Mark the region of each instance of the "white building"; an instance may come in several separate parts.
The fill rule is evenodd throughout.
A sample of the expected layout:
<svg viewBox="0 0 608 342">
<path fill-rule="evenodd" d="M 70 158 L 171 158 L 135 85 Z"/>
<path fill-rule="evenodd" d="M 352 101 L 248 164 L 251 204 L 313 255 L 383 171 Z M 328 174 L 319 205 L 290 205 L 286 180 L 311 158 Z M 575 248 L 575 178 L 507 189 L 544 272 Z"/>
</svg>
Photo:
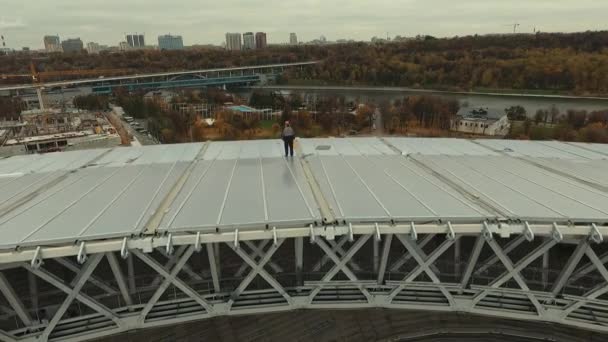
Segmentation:
<svg viewBox="0 0 608 342">
<path fill-rule="evenodd" d="M 298 39 L 296 33 L 290 33 L 290 44 L 293 45 L 297 45 L 298 43 Z"/>
<path fill-rule="evenodd" d="M 242 46 L 241 35 L 240 33 L 226 33 L 226 50 L 233 51 L 238 51 L 242 50 Z"/>
<path fill-rule="evenodd" d="M 500 110 L 488 108 L 461 108 L 457 114 L 456 118 L 452 120 L 450 130 L 465 133 L 493 136 L 505 136 L 509 131 L 510 127 L 510 123 L 505 112 Z"/>
<path fill-rule="evenodd" d="M 253 32 L 247 32 L 243 34 L 243 49 L 246 50 L 251 50 L 255 49 L 256 45 L 255 41 L 255 37 Z"/>
</svg>

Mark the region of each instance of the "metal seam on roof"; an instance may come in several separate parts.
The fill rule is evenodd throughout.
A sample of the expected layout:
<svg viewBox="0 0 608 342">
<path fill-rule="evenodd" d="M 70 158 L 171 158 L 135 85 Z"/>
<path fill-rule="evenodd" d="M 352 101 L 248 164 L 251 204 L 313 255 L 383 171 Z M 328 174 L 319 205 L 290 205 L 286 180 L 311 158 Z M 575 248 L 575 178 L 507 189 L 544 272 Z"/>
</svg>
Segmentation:
<svg viewBox="0 0 608 342">
<path fill-rule="evenodd" d="M 549 210 L 554 212 L 564 217 L 568 216 L 563 213 L 561 213 L 555 209 L 551 208 L 547 206 L 541 202 L 533 198 L 519 190 L 514 188 L 515 187 L 510 186 L 499 180 L 484 173 L 481 173 L 471 168 L 467 165 L 465 165 L 461 162 L 457 161 L 455 162 L 466 168 L 468 168 L 481 175 L 492 180 L 517 193 L 518 193 L 524 197 L 544 207 Z"/>
</svg>

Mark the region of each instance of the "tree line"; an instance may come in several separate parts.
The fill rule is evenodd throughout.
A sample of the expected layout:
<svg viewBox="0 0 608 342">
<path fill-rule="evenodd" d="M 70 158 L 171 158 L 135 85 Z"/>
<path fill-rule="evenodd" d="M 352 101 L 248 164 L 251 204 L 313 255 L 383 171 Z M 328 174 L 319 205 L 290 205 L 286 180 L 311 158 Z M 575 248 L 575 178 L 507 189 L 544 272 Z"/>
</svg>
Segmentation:
<svg viewBox="0 0 608 342">
<path fill-rule="evenodd" d="M 282 79 L 289 81 L 306 80 L 351 85 L 374 85 L 466 90 L 497 89 L 579 94 L 608 94 L 608 31 L 565 34 L 553 33 L 472 36 L 437 39 L 431 37 L 411 41 L 380 44 L 357 43 L 321 46 L 305 46 L 271 47 L 267 49 L 238 52 L 208 49 L 199 49 L 179 51 L 131 51 L 122 53 L 80 54 L 53 54 L 34 60 L 39 70 L 99 69 L 116 68 L 129 69 L 135 72 L 148 72 L 225 67 L 317 60 L 324 62 L 313 67 L 291 69 Z M 21 54 L 0 56 L 0 73 L 27 73 L 31 55 Z M 7 79 L 0 82 L 7 83 L 12 79 Z"/>
</svg>

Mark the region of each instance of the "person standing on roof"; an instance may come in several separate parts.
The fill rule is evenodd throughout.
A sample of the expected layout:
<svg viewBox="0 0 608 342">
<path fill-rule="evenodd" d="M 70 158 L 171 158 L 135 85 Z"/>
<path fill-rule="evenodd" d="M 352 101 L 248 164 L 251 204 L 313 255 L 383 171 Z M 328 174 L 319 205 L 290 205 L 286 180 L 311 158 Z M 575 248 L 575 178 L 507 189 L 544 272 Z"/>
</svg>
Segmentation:
<svg viewBox="0 0 608 342">
<path fill-rule="evenodd" d="M 285 156 L 291 155 L 292 158 L 294 154 L 293 150 L 293 146 L 295 138 L 295 132 L 293 128 L 291 126 L 289 121 L 285 121 L 285 125 L 281 135 L 281 137 L 284 142 L 285 154 Z"/>
</svg>

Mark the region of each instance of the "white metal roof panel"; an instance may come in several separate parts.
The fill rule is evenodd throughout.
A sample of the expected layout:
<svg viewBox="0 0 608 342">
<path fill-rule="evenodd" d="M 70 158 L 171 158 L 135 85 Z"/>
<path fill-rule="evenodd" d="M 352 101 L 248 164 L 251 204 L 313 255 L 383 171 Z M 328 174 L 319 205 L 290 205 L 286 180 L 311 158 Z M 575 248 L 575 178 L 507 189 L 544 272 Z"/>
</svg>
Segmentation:
<svg viewBox="0 0 608 342">
<path fill-rule="evenodd" d="M 602 159 L 602 155 L 561 142 L 543 141 L 498 140 L 486 139 L 478 139 L 477 142 L 482 145 L 497 151 L 499 151 L 511 156 L 518 157 L 548 158 L 571 159 Z"/>
<path fill-rule="evenodd" d="M 493 215 L 467 200 L 461 195 L 415 165 L 402 156 L 389 155 L 330 156 L 329 155 L 307 157 L 314 175 L 321 188 L 328 203 L 337 217 L 350 222 L 420 221 L 452 220 L 481 221 Z"/>
<path fill-rule="evenodd" d="M 283 142 L 275 139 L 273 140 L 236 141 L 216 142 L 211 143 L 206 150 L 203 156 L 203 160 L 212 160 L 216 159 L 221 160 L 247 159 L 270 158 L 278 158 L 284 156 Z"/>
<path fill-rule="evenodd" d="M 360 138 L 324 138 L 300 139 L 303 155 L 395 155 L 396 153 L 387 145 L 377 138 L 369 137 L 362 137 Z"/>
<path fill-rule="evenodd" d="M 148 219 L 152 216 L 158 205 L 187 166 L 186 162 L 185 163 L 162 164 L 115 167 L 90 167 L 71 173 L 37 192 L 29 201 L 11 206 L 16 201 L 7 199 L 2 207 L 4 215 L 0 219 L 0 232 L 3 236 L 1 246 L 30 245 L 123 236 L 139 233 Z"/>
<path fill-rule="evenodd" d="M 43 154 L 37 154 L 13 156 L 12 157 L 0 159 L 0 177 L 10 175 L 18 175 L 37 172 L 50 172 L 62 170 L 67 171 L 73 170 L 83 166 L 109 151 L 108 149 L 97 149 L 93 150 L 61 152 Z"/>
<path fill-rule="evenodd" d="M 602 155 L 604 159 L 608 159 L 608 144 L 583 143 L 569 143 L 569 144 L 580 148 L 583 149 L 592 151 Z"/>
<path fill-rule="evenodd" d="M 192 143 L 188 144 L 164 145 L 153 145 L 137 147 L 119 147 L 115 148 L 95 162 L 95 166 L 102 167 L 118 167 L 126 165 L 144 165 L 160 163 L 188 162 L 194 160 L 201 151 L 204 145 L 203 143 Z"/>
<path fill-rule="evenodd" d="M 579 179 L 585 182 L 599 185 L 608 188 L 608 160 L 572 160 L 564 159 L 542 158 L 535 158 L 533 162 L 547 168 L 561 172 L 561 173 L 571 175 L 571 177 Z"/>
<path fill-rule="evenodd" d="M 321 219 L 298 157 L 286 159 L 282 156 L 282 141 L 271 141 L 241 142 L 227 142 L 211 143 L 204 154 L 203 159 L 198 161 L 161 223 L 159 230 L 178 231 L 182 230 L 229 229 L 237 227 L 258 227 L 278 225 L 280 227 L 309 224 Z"/>
<path fill-rule="evenodd" d="M 534 221 L 549 221 L 604 222 L 608 221 L 608 194 L 528 164 L 522 161 L 500 157 L 468 157 L 424 156 L 416 158 L 434 170 L 444 175 L 501 211 L 508 217 Z"/>
<path fill-rule="evenodd" d="M 461 155 L 498 155 L 489 149 L 479 145 L 469 140 L 462 139 L 440 138 L 407 138 L 389 137 L 384 139 L 390 144 L 399 150 L 405 155 L 413 154 L 428 155 L 452 155 L 456 156 Z"/>
</svg>

